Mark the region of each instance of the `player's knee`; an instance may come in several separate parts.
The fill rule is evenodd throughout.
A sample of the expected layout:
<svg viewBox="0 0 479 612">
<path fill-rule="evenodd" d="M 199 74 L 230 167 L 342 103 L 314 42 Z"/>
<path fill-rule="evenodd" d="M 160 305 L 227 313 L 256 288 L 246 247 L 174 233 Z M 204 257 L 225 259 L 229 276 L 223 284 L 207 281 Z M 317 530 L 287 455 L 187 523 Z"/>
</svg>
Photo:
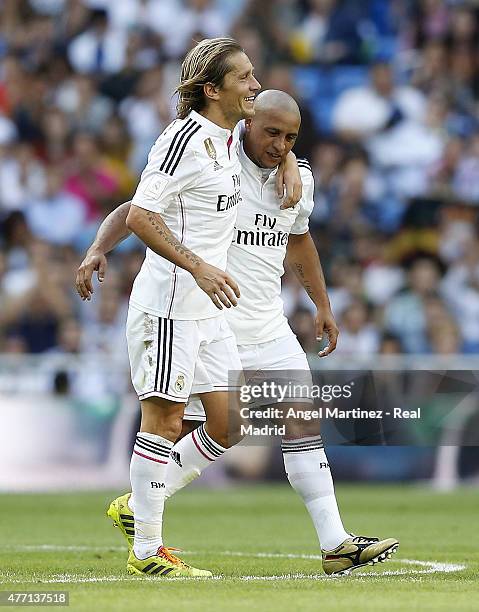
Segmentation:
<svg viewBox="0 0 479 612">
<path fill-rule="evenodd" d="M 173 415 L 165 421 L 163 425 L 164 432 L 164 437 L 174 442 L 180 437 L 182 429 L 182 416 Z"/>
<path fill-rule="evenodd" d="M 239 424 L 229 422 L 223 424 L 215 423 L 210 426 L 207 423 L 207 433 L 215 442 L 225 448 L 229 448 L 239 443 L 243 439 L 244 435 Z"/>
<path fill-rule="evenodd" d="M 142 409 L 141 430 L 161 436 L 173 442 L 180 436 L 182 429 L 183 409 L 183 405 L 159 400 L 156 398 L 152 401 L 142 402 Z"/>
<path fill-rule="evenodd" d="M 152 422 L 150 421 L 146 423 L 142 420 L 141 430 L 150 433 L 163 437 L 172 442 L 176 442 L 179 437 L 180 437 L 182 428 L 181 422 L 181 418 L 170 419 Z"/>
<path fill-rule="evenodd" d="M 308 415 L 312 410 L 312 405 L 300 403 L 292 403 L 283 407 L 283 414 L 288 414 L 288 418 L 280 419 L 276 424 L 284 426 L 285 438 L 290 439 L 309 437 L 315 437 L 320 435 L 321 427 L 320 421 L 316 418 L 310 418 L 303 415 Z"/>
</svg>

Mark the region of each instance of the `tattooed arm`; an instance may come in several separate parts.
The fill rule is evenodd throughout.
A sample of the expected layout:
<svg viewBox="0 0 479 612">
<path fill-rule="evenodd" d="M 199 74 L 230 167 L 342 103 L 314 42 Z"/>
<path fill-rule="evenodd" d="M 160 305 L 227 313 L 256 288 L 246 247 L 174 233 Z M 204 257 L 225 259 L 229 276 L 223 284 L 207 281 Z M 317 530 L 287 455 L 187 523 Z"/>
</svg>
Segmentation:
<svg viewBox="0 0 479 612">
<path fill-rule="evenodd" d="M 237 300 L 240 296 L 239 288 L 233 279 L 225 272 L 208 264 L 184 245 L 179 242 L 164 222 L 160 214 L 152 212 L 132 204 L 126 220 L 127 227 L 133 232 L 154 252 L 191 273 L 200 288 L 207 293 L 217 308 L 222 309 L 222 304 L 228 308 L 237 305 Z"/>
<path fill-rule="evenodd" d="M 323 333 L 327 334 L 329 341 L 327 347 L 320 352 L 319 356 L 325 356 L 331 353 L 336 347 L 339 332 L 331 310 L 324 277 L 318 253 L 310 233 L 306 232 L 305 234 L 296 235 L 290 234 L 287 250 L 286 262 L 292 269 L 300 282 L 317 308 L 316 325 L 316 335 L 318 339 L 322 339 Z"/>
</svg>

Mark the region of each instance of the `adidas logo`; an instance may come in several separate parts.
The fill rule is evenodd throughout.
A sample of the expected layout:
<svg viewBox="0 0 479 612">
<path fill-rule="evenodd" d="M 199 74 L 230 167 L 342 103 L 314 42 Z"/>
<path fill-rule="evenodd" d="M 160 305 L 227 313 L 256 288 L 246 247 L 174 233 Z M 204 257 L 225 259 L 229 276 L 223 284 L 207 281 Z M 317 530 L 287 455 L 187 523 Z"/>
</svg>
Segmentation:
<svg viewBox="0 0 479 612">
<path fill-rule="evenodd" d="M 182 468 L 183 467 L 181 462 L 180 455 L 177 451 L 171 451 L 171 457 L 178 465 L 178 466 Z"/>
<path fill-rule="evenodd" d="M 214 170 L 217 171 L 222 169 L 223 168 L 216 160 L 214 163 Z"/>
</svg>

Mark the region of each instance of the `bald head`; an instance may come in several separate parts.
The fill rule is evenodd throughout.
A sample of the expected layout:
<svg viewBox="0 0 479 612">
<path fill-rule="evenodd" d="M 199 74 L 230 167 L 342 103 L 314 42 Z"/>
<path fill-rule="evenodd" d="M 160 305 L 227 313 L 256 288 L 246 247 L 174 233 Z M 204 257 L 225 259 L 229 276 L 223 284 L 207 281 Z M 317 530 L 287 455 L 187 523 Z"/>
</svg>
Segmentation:
<svg viewBox="0 0 479 612">
<path fill-rule="evenodd" d="M 254 106 L 255 113 L 268 112 L 276 111 L 282 113 L 296 115 L 300 121 L 301 116 L 299 107 L 296 101 L 290 95 L 283 91 L 279 90 L 265 90 L 257 95 L 255 99 Z"/>
<path fill-rule="evenodd" d="M 246 132 L 244 140 L 244 149 L 249 158 L 258 166 L 264 168 L 275 168 L 292 148 L 298 135 L 301 121 L 300 110 L 295 100 L 288 94 L 279 90 L 266 90 L 257 96 L 254 103 L 254 116 L 245 120 Z"/>
</svg>

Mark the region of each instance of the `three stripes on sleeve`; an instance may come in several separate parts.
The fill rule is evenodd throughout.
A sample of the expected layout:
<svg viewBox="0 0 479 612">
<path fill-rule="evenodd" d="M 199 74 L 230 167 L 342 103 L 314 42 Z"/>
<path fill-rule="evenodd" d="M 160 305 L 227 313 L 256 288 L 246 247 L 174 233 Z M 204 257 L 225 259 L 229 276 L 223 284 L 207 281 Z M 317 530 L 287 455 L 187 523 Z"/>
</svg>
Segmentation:
<svg viewBox="0 0 479 612">
<path fill-rule="evenodd" d="M 185 123 L 176 133 L 171 142 L 165 157 L 160 167 L 160 171 L 171 176 L 172 176 L 177 168 L 179 163 L 188 143 L 194 135 L 200 130 L 201 126 L 199 123 L 190 118 Z"/>
</svg>

